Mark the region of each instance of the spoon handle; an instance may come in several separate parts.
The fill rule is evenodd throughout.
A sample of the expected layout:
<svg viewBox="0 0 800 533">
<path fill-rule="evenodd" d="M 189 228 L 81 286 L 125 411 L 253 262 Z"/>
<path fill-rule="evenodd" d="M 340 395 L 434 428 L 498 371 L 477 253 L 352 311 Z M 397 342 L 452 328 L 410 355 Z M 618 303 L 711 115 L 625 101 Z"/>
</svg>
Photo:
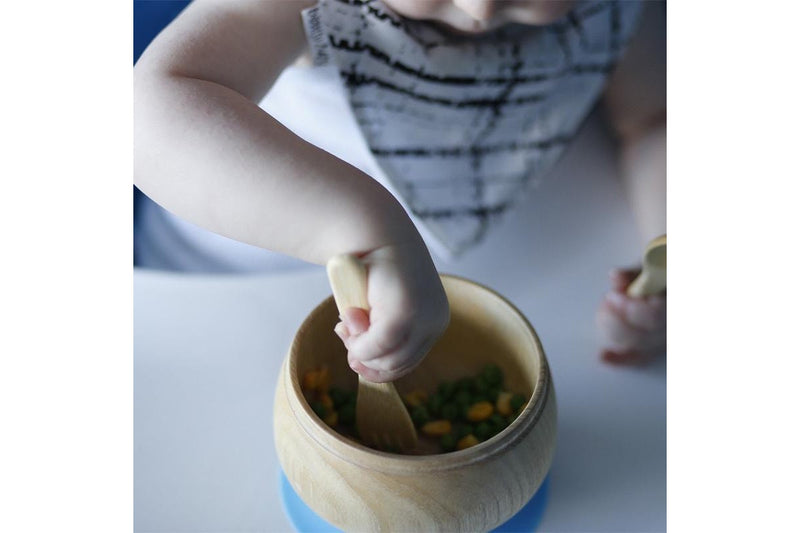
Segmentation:
<svg viewBox="0 0 800 533">
<path fill-rule="evenodd" d="M 326 268 L 329 280 L 337 307 L 340 313 L 351 306 L 369 311 L 370 307 L 367 300 L 367 282 L 366 269 L 363 263 L 353 255 L 343 254 L 332 257 L 328 262 Z"/>
<path fill-rule="evenodd" d="M 629 286 L 627 290 L 627 295 L 632 297 L 639 298 L 659 293 L 666 289 L 666 235 L 663 235 L 649 242 L 646 248 L 643 259 L 642 271 L 637 277 Z"/>
<path fill-rule="evenodd" d="M 637 278 L 628 286 L 627 295 L 636 298 L 640 298 L 662 292 L 666 287 L 665 277 L 659 274 L 655 274 L 651 271 L 644 268 Z"/>
<path fill-rule="evenodd" d="M 361 436 L 368 444 L 380 448 L 390 447 L 408 451 L 416 448 L 418 437 L 413 422 L 392 382 L 372 383 L 359 374 L 356 404 L 356 424 Z M 355 256 L 346 254 L 332 257 L 326 265 L 329 280 L 337 307 L 341 314 L 347 307 L 356 307 L 369 311 L 370 307 L 367 300 L 367 274 L 365 265 Z"/>
</svg>

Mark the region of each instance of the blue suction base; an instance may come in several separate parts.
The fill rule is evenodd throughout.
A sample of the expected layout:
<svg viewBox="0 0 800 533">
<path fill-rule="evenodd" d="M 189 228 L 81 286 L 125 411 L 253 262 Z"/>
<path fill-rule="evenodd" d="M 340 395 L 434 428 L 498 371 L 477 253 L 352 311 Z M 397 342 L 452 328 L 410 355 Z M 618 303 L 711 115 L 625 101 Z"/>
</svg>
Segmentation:
<svg viewBox="0 0 800 533">
<path fill-rule="evenodd" d="M 280 487 L 281 497 L 285 511 L 296 531 L 303 533 L 341 533 L 339 530 L 321 518 L 302 501 L 290 484 L 281 470 L 280 477 Z M 492 533 L 525 533 L 534 532 L 541 521 L 547 501 L 549 482 L 549 476 L 547 476 L 538 490 L 527 504 L 510 519 L 493 530 Z"/>
</svg>

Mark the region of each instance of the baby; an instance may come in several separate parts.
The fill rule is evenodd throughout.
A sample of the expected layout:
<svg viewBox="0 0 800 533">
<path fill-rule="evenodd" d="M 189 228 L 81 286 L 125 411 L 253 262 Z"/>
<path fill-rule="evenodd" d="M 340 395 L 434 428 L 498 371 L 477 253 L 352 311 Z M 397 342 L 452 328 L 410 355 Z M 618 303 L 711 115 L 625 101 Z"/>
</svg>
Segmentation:
<svg viewBox="0 0 800 533">
<path fill-rule="evenodd" d="M 448 325 L 448 302 L 421 232 L 444 253 L 455 256 L 479 244 L 531 179 L 545 173 L 557 159 L 597 100 L 605 96 L 611 122 L 620 139 L 623 179 L 644 239 L 665 233 L 665 105 L 663 5 L 628 2 L 417 0 L 225 1 L 194 1 L 148 48 L 135 67 L 135 182 L 144 193 L 181 218 L 235 240 L 319 264 L 340 253 L 356 254 L 367 264 L 370 313 L 348 308 L 334 329 L 347 347 L 350 366 L 370 381 L 391 381 L 412 370 Z M 385 184 L 298 137 L 257 105 L 281 73 L 309 48 L 315 64 L 336 65 L 364 139 L 388 180 Z M 665 351 L 666 296 L 631 299 L 624 292 L 636 271 L 614 270 L 610 289 L 597 314 L 607 338 L 606 361 L 633 362 Z"/>
</svg>

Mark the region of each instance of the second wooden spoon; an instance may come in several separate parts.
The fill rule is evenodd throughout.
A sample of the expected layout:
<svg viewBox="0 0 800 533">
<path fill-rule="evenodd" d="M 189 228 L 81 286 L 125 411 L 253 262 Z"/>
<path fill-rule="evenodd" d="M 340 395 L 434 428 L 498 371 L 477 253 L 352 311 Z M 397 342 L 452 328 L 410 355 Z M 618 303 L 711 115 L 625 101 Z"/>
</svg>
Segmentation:
<svg viewBox="0 0 800 533">
<path fill-rule="evenodd" d="M 639 275 L 629 286 L 627 290 L 627 294 L 632 297 L 642 297 L 662 292 L 666 287 L 666 235 L 663 235 L 650 241 L 646 247 L 643 259 L 642 271 Z"/>
</svg>

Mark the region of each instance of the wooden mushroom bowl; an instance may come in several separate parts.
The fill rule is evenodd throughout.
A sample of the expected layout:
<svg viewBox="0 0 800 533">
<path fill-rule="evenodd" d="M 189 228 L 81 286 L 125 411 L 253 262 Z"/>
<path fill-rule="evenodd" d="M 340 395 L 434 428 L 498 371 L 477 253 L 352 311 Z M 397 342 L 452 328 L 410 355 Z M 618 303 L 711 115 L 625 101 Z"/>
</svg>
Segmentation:
<svg viewBox="0 0 800 533">
<path fill-rule="evenodd" d="M 332 296 L 316 307 L 299 328 L 282 367 L 275 398 L 274 433 L 279 460 L 289 482 L 306 504 L 325 520 L 346 531 L 488 531 L 509 519 L 527 503 L 542 483 L 550 467 L 556 440 L 556 406 L 553 386 L 546 358 L 534 329 L 515 307 L 490 289 L 465 279 L 443 274 L 442 279 L 450 304 L 451 320 L 448 329 L 419 367 L 394 384 L 401 394 L 417 389 L 434 390 L 439 382 L 476 374 L 487 362 L 497 364 L 503 370 L 507 387 L 530 398 L 520 414 L 509 426 L 495 436 L 475 446 L 459 451 L 430 455 L 402 455 L 376 451 L 337 433 L 315 415 L 301 391 L 301 377 L 308 371 L 327 365 L 333 385 L 350 390 L 357 389 L 357 377 L 347 365 L 345 349 L 333 330 L 338 314 Z"/>
</svg>

